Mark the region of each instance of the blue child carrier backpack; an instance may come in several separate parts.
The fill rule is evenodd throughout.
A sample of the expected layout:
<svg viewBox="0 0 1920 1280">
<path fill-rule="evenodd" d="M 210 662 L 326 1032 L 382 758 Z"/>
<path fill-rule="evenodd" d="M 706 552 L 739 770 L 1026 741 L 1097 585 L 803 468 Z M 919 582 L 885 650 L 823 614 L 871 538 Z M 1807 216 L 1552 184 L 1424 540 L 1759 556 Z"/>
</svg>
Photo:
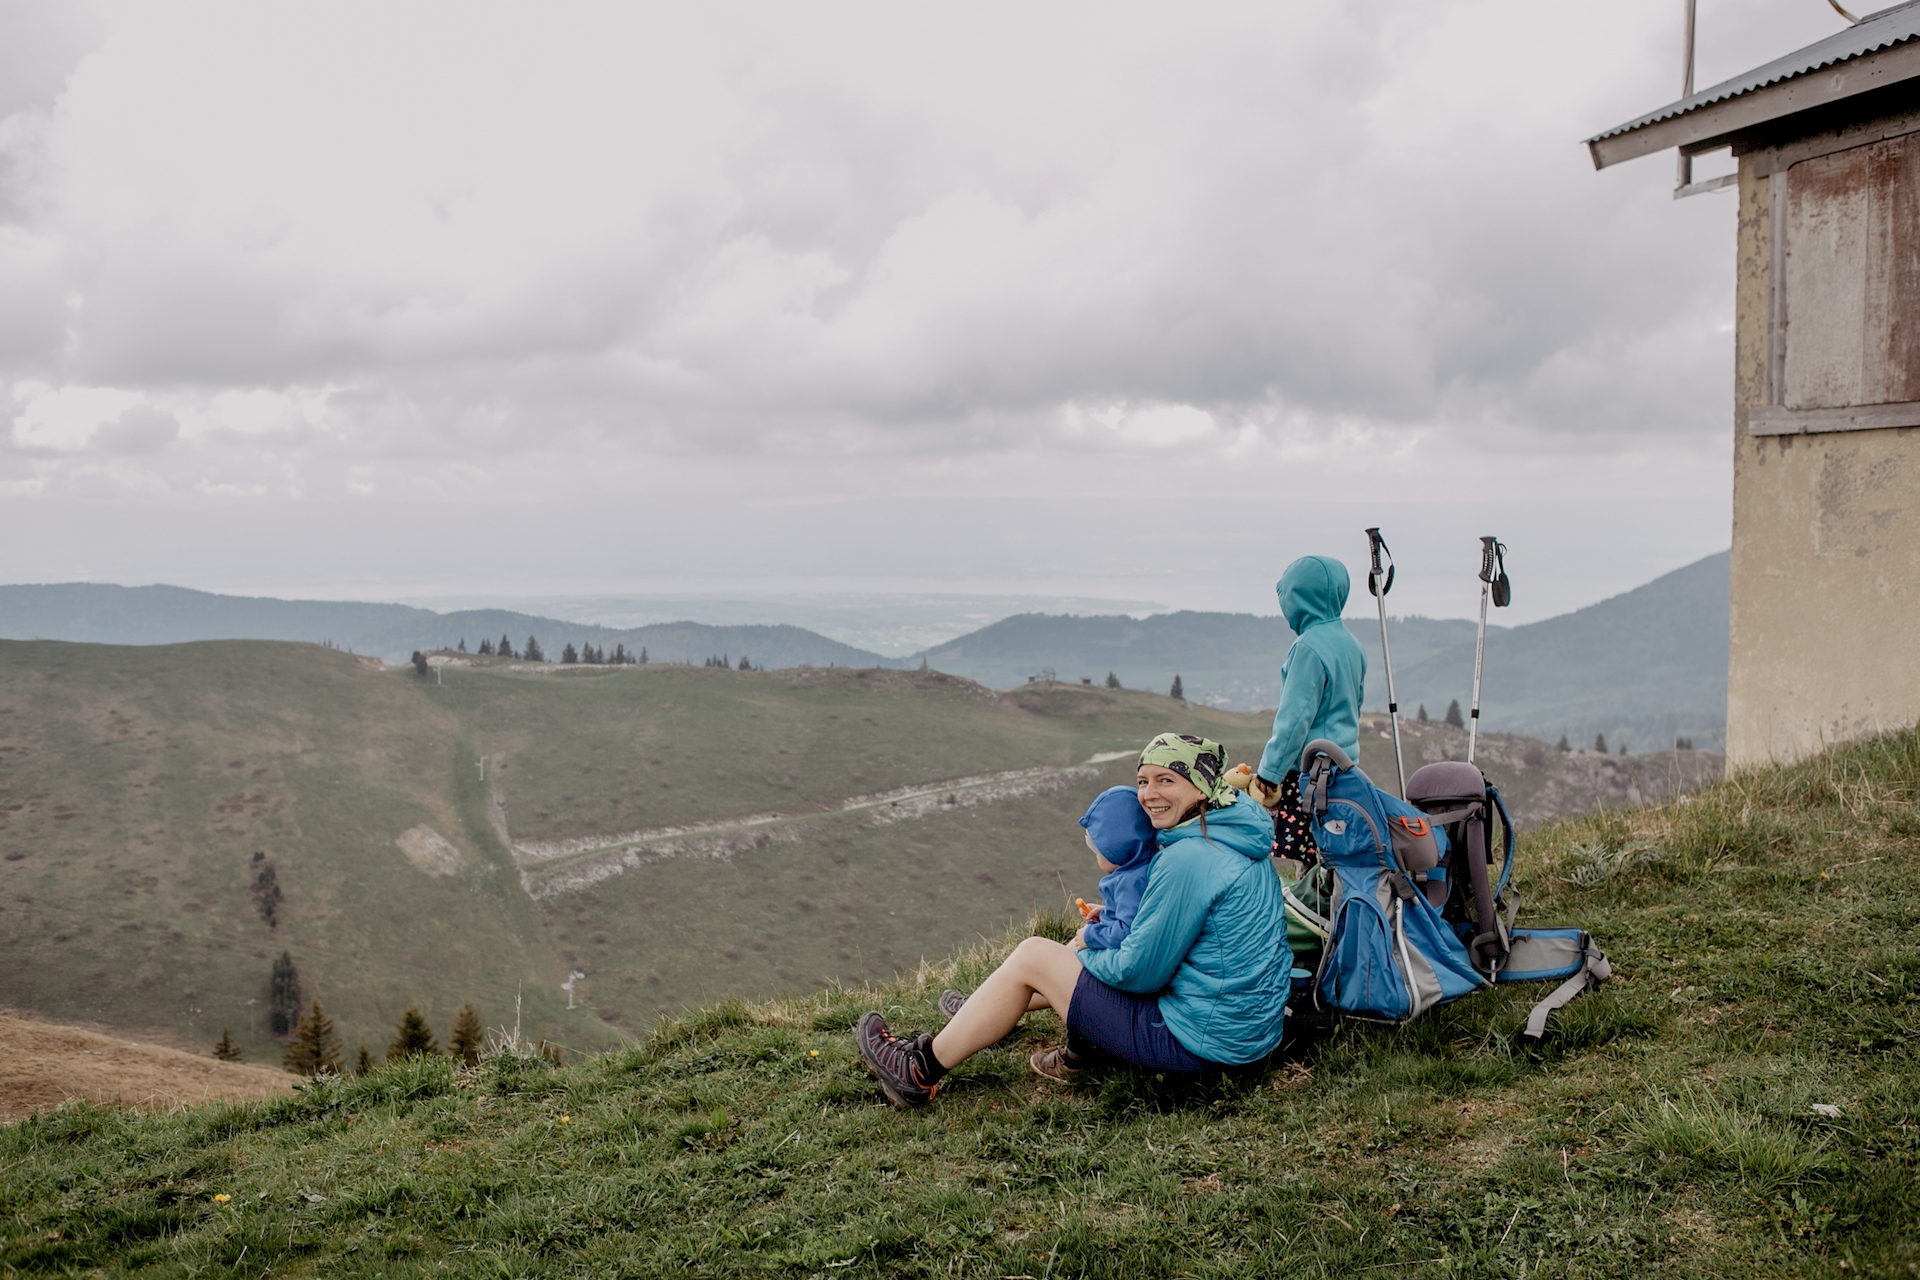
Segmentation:
<svg viewBox="0 0 1920 1280">
<path fill-rule="evenodd" d="M 1319 738 L 1306 746 L 1301 761 L 1301 801 L 1323 864 L 1332 876 L 1325 919 L 1328 934 L 1313 981 L 1315 1004 L 1365 1019 L 1398 1024 L 1479 988 L 1487 981 L 1474 967 L 1459 936 L 1419 887 L 1440 858 L 1442 838 L 1423 812 L 1376 787 L 1336 743 Z"/>
<path fill-rule="evenodd" d="M 1312 983 L 1316 1004 L 1364 1019 L 1398 1024 L 1495 982 L 1562 979 L 1559 986 L 1532 1009 L 1524 1034 L 1539 1039 L 1549 1013 L 1611 975 L 1606 958 L 1582 929 L 1514 928 L 1519 896 L 1510 888 L 1515 835 L 1498 792 L 1474 765 L 1449 762 L 1425 766 L 1407 781 L 1411 805 L 1376 787 L 1336 743 L 1321 739 L 1308 743 L 1301 760 L 1301 801 L 1323 864 L 1324 918 L 1289 893 L 1289 906 L 1308 915 L 1326 938 Z"/>
</svg>

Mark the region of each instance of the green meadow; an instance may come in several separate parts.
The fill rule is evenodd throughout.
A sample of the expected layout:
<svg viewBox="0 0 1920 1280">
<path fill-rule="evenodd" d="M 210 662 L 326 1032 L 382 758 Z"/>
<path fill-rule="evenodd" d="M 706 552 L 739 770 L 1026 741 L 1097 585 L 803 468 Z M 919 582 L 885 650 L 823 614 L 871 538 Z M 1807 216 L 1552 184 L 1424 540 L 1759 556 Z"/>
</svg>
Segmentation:
<svg viewBox="0 0 1920 1280">
<path fill-rule="evenodd" d="M 511 1026 L 583 1053 L 626 1041 L 662 1015 L 731 995 L 762 997 L 885 976 L 1000 933 L 1068 893 L 1091 894 L 1097 876 L 1073 820 L 1097 789 L 1129 777 L 1124 760 L 1085 764 L 1169 728 L 1207 732 L 1247 751 L 1265 734 L 1260 721 L 1143 693 L 1038 688 L 1003 696 L 937 673 L 835 669 L 742 672 L 683 666 L 528 668 L 505 662 L 445 668 L 433 679 L 314 645 L 220 641 L 149 648 L 0 641 L 0 1005 L 205 1051 L 228 1026 L 250 1061 L 278 1062 L 267 1014 L 268 970 L 283 951 L 339 1024 L 350 1057 L 361 1042 L 380 1055 L 402 1010 L 417 1003 L 444 1040 L 455 1010 L 470 1000 L 491 1028 Z M 641 832 L 633 864 L 605 872 L 606 850 L 518 860 L 513 846 L 541 848 Z M 675 841 L 658 832 L 772 817 L 747 829 Z M 270 921 L 255 890 L 264 865 L 280 893 Z M 903 789 L 934 792 L 905 807 L 873 799 Z"/>
<path fill-rule="evenodd" d="M 287 1100 L 152 1116 L 71 1105 L 0 1131 L 0 1274 L 1136 1277 L 1141 1276 L 1907 1276 L 1920 1266 L 1920 738 L 1906 731 L 1789 768 L 1755 771 L 1661 808 L 1567 820 L 1525 834 L 1519 876 L 1533 922 L 1580 922 L 1606 942 L 1617 977 L 1555 1015 L 1541 1044 L 1518 1035 L 1533 988 L 1477 994 L 1397 1031 L 1296 1012 L 1280 1060 L 1203 1090 L 1127 1075 L 1088 1075 L 1065 1087 L 1033 1076 L 1024 1057 L 1059 1034 L 1049 1013 L 955 1071 L 929 1109 L 893 1112 L 858 1061 L 847 1032 L 862 1008 L 882 1007 L 898 1025 L 933 1026 L 939 989 L 978 981 L 1018 933 L 875 986 L 841 986 L 770 1002 L 725 1001 L 660 1023 L 646 1040 L 566 1065 L 504 1051 L 470 1071 L 437 1057 L 309 1084 Z M 1068 921 L 1048 914 L 1031 927 L 1060 935 Z"/>
</svg>

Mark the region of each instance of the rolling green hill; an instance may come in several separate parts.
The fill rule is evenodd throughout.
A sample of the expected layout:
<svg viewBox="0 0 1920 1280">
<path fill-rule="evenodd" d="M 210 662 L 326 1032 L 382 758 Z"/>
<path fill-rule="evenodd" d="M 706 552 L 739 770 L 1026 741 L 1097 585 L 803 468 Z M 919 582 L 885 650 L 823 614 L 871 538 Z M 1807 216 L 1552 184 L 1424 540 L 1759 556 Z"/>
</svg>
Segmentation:
<svg viewBox="0 0 1920 1280">
<path fill-rule="evenodd" d="M 972 988 L 1015 940 L 1002 938 L 884 986 L 835 990 L 766 1004 L 725 1002 L 663 1025 L 650 1040 L 566 1068 L 505 1051 L 467 1072 L 439 1056 L 311 1084 L 284 1100 L 145 1115 L 75 1104 L 0 1130 L 0 1271 L 6 1274 L 949 1277 L 1326 1277 L 1905 1276 L 1920 1266 L 1920 952 L 1920 739 L 1910 730 L 1785 769 L 1758 770 L 1667 808 L 1569 821 L 1528 835 L 1520 875 L 1531 919 L 1589 926 L 1612 956 L 1614 979 L 1555 1014 L 1541 1043 L 1518 1034 L 1538 987 L 1508 986 L 1467 997 L 1399 1030 L 1334 1019 L 1296 1003 L 1278 1060 L 1210 1087 L 1184 1090 L 1141 1076 L 1088 1072 L 1066 1086 L 1035 1077 L 1024 1059 L 1061 1034 L 1047 1012 L 949 1074 L 932 1106 L 908 1115 L 891 1110 L 852 1048 L 849 1029 L 863 1008 L 883 1008 L 898 1027 L 932 1028 L 941 987 Z"/>
<path fill-rule="evenodd" d="M 274 1055 L 264 1005 L 270 961 L 284 949 L 354 1044 L 382 1048 L 400 1011 L 416 1000 L 442 1035 L 464 999 L 500 1026 L 523 991 L 525 1027 L 580 1049 L 606 1044 L 666 1011 L 735 991 L 759 995 L 891 972 L 999 929 L 1097 878 L 1071 821 L 1095 790 L 1126 775 L 1124 762 L 1084 763 L 1171 727 L 1204 730 L 1245 748 L 1259 730 L 1249 719 L 1144 694 L 1108 695 L 1069 709 L 1043 692 L 1010 700 L 939 673 L 818 669 L 769 674 L 683 667 L 571 668 L 483 662 L 442 668 L 435 681 L 322 647 L 239 641 L 144 647 L 0 642 L 0 1003 L 204 1048 L 229 1025 L 255 1062 Z M 283 897 L 269 925 L 252 891 L 261 866 L 271 866 Z"/>
<path fill-rule="evenodd" d="M 881 980 L 1094 888 L 1097 874 L 1073 822 L 1099 788 L 1131 780 L 1131 755 L 1156 731 L 1204 731 L 1250 759 L 1266 739 L 1266 720 L 1133 691 L 1037 684 L 998 694 L 940 672 L 823 668 L 757 673 L 686 666 L 566 667 L 442 655 L 433 679 L 319 646 L 244 641 L 146 647 L 0 642 L 0 1003 L 204 1049 L 229 1025 L 254 1062 L 274 1056 L 265 1006 L 270 963 L 285 950 L 355 1044 L 380 1050 L 401 1010 L 416 1001 L 443 1036 L 458 1005 L 470 999 L 494 1027 L 509 1021 L 519 992 L 527 1031 L 585 1050 L 636 1033 L 664 1014 L 733 994 L 764 997 L 842 982 Z M 1718 759 L 1700 753 L 1623 759 L 1554 752 L 1534 741 L 1489 734 L 1481 757 L 1523 821 L 1658 798 L 1717 776 Z M 1406 726 L 1408 766 L 1463 753 L 1463 734 L 1434 723 Z M 1381 719 L 1364 731 L 1362 765 L 1391 786 L 1391 740 Z M 269 921 L 255 886 L 268 869 L 281 896 Z"/>
</svg>

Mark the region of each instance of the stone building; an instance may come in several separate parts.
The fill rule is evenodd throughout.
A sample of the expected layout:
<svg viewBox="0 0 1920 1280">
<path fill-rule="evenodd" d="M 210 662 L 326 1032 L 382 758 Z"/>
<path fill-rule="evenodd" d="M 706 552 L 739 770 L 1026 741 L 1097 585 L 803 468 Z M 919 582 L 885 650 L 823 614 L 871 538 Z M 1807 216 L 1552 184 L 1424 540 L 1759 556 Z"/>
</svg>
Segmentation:
<svg viewBox="0 0 1920 1280">
<path fill-rule="evenodd" d="M 1677 196 L 1737 181 L 1738 197 L 1731 626 L 1727 753 L 1731 767 L 1798 758 L 1831 744 L 1915 723 L 1920 717 L 1920 0 L 1874 14 L 1835 36 L 1659 109 L 1588 140 L 1596 168 L 1674 148 L 1683 158 Z M 1725 149 L 1738 159 L 1738 173 L 1709 183 L 1690 182 L 1690 157 Z"/>
</svg>

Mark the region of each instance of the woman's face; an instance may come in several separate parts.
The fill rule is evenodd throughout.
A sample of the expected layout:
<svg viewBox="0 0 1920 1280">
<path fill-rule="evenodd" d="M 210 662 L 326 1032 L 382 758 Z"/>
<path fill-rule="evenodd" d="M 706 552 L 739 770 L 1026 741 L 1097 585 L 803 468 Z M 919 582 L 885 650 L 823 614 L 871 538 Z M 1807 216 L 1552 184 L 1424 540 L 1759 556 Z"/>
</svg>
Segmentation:
<svg viewBox="0 0 1920 1280">
<path fill-rule="evenodd" d="M 1139 802 L 1155 829 L 1162 830 L 1178 825 L 1203 797 L 1203 793 L 1185 778 L 1163 767 L 1142 764 L 1138 771 L 1136 781 Z"/>
</svg>

